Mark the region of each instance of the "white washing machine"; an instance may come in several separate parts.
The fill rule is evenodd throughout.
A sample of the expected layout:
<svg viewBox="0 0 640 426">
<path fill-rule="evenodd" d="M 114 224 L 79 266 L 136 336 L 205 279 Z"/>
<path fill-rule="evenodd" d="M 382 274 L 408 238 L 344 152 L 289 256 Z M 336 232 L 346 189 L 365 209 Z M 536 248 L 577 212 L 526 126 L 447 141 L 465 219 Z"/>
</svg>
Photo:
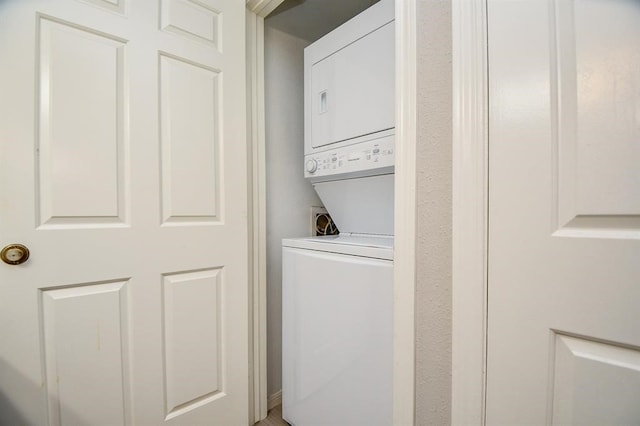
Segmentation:
<svg viewBox="0 0 640 426">
<path fill-rule="evenodd" d="M 334 236 L 283 240 L 283 418 L 294 426 L 329 425 L 392 425 L 392 346 L 393 264 L 392 237 L 351 236 Z"/>
<path fill-rule="evenodd" d="M 392 425 L 392 374 L 394 155 L 394 0 L 382 0 L 305 49 L 305 173 L 341 232 L 340 236 L 291 239 L 283 240 L 283 418 L 294 426 Z"/>
</svg>

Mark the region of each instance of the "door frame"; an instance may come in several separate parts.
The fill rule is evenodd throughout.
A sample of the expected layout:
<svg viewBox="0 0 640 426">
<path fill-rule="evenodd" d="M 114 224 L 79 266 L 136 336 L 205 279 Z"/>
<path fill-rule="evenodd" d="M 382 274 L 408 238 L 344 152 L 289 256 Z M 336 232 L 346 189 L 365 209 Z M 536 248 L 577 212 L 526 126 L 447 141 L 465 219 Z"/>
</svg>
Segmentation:
<svg viewBox="0 0 640 426">
<path fill-rule="evenodd" d="M 452 323 L 452 424 L 485 424 L 486 394 L 488 255 L 488 151 L 489 147 L 488 108 L 488 75 L 487 0 L 452 0 L 453 76 L 453 178 Z"/>
<path fill-rule="evenodd" d="M 394 270 L 393 381 L 393 424 L 415 424 L 415 319 L 414 312 L 416 277 L 416 136 L 417 132 L 416 109 L 417 74 L 416 70 L 417 24 L 416 6 L 417 0 L 395 0 L 396 26 L 396 147 L 394 214 L 395 218 Z M 267 416 L 266 357 L 266 207 L 265 167 L 264 42 L 264 20 L 283 0 L 247 0 L 247 61 L 249 158 L 250 208 L 250 299 L 250 340 L 251 360 L 249 384 L 250 394 L 249 418 L 258 421 Z"/>
</svg>

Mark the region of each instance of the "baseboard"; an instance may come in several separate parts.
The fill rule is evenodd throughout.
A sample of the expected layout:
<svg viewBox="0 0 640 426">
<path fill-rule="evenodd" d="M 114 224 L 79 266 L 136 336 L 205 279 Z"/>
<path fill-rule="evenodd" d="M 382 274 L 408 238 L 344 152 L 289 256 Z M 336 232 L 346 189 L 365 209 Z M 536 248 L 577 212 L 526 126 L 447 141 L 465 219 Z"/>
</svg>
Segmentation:
<svg viewBox="0 0 640 426">
<path fill-rule="evenodd" d="M 268 397 L 267 405 L 268 409 L 269 410 L 270 410 L 275 407 L 282 404 L 282 390 L 279 390 L 273 394 Z"/>
</svg>

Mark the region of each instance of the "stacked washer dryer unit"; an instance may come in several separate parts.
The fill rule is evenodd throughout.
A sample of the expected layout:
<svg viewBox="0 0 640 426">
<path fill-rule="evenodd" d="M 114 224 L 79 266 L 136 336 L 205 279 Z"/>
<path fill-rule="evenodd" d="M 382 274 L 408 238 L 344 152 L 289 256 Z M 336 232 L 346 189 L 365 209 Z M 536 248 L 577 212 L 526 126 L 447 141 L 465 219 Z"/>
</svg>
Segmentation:
<svg viewBox="0 0 640 426">
<path fill-rule="evenodd" d="M 286 421 L 295 426 L 328 425 L 392 425 L 392 360 L 393 212 L 395 105 L 394 0 L 382 0 L 305 49 L 305 175 L 311 182 L 340 231 L 339 236 L 283 239 L 283 416 Z"/>
</svg>

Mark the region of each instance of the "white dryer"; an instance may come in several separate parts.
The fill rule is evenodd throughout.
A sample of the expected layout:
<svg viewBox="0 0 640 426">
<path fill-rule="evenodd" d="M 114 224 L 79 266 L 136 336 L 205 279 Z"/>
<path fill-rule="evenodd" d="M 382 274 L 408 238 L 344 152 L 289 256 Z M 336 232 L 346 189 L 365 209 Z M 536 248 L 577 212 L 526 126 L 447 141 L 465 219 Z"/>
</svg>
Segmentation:
<svg viewBox="0 0 640 426">
<path fill-rule="evenodd" d="M 393 209 L 394 179 L 394 0 L 382 0 L 305 49 L 305 173 L 341 232 L 340 236 L 291 239 L 283 240 L 283 390 L 283 418 L 294 426 L 392 425 Z"/>
</svg>

